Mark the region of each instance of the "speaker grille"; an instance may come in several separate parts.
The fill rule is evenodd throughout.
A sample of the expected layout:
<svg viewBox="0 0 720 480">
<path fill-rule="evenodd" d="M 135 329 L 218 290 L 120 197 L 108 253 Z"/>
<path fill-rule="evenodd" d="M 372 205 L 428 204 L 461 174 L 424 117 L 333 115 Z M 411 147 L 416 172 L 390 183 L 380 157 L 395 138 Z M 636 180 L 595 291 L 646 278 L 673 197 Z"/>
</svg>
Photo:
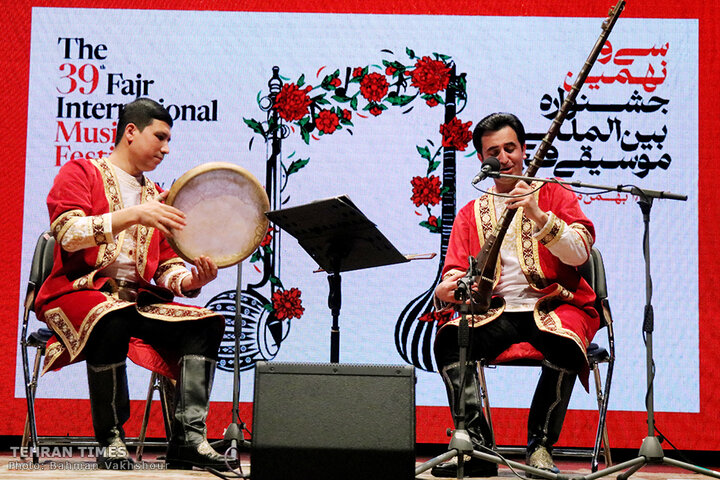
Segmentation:
<svg viewBox="0 0 720 480">
<path fill-rule="evenodd" d="M 281 479 L 356 479 L 414 478 L 414 446 L 415 440 L 414 369 L 410 366 L 258 362 L 255 378 L 251 464 L 251 476 L 252 480 Z"/>
</svg>

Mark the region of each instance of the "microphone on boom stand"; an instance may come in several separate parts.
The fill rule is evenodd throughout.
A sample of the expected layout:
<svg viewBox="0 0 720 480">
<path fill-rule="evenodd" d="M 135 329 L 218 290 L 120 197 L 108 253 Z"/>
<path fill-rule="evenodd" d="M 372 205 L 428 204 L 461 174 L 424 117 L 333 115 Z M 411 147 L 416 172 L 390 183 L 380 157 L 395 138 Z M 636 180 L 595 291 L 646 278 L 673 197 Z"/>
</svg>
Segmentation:
<svg viewBox="0 0 720 480">
<path fill-rule="evenodd" d="M 481 181 L 489 176 L 500 171 L 501 166 L 499 160 L 495 157 L 487 157 L 482 163 L 481 171 L 475 176 L 471 182 L 472 185 L 475 185 Z"/>
</svg>

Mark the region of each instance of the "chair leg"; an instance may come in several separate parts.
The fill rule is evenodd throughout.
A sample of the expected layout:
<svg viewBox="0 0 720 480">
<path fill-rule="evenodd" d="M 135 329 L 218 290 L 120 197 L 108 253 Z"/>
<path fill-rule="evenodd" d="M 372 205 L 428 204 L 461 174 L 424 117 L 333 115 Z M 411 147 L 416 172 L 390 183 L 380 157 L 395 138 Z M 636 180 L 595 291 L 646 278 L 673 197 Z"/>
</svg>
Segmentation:
<svg viewBox="0 0 720 480">
<path fill-rule="evenodd" d="M 606 382 L 605 389 L 603 394 L 602 415 L 602 433 L 603 439 L 602 443 L 603 447 L 606 466 L 612 466 L 613 462 L 612 462 L 610 446 L 609 445 L 609 438 L 607 426 L 607 411 L 609 398 L 610 378 L 609 376 Z M 611 364 L 608 368 L 612 368 Z"/>
<path fill-rule="evenodd" d="M 494 429 L 492 421 L 488 390 L 487 387 L 486 378 L 484 373 L 485 367 L 478 361 L 477 365 L 479 384 L 479 395 L 482 402 L 484 412 L 490 432 L 490 448 L 495 449 L 496 445 L 494 434 Z"/>
<path fill-rule="evenodd" d="M 606 467 L 612 466 L 611 454 L 609 444 L 607 426 L 606 421 L 609 383 L 610 383 L 610 377 L 607 379 L 605 391 L 603 391 L 598 363 L 592 363 L 591 367 L 594 376 L 599 416 L 598 429 L 591 462 L 591 469 L 593 473 L 598 470 L 598 460 L 600 447 L 602 444 L 603 450 L 603 454 Z M 609 364 L 609 371 L 611 375 L 611 367 Z"/>
<path fill-rule="evenodd" d="M 29 381 L 26 380 L 28 384 L 27 386 L 26 395 L 28 395 L 28 411 L 26 414 L 26 419 L 24 427 L 24 430 L 21 442 L 21 458 L 26 458 L 25 452 L 31 439 L 31 416 L 33 416 L 30 411 L 31 405 L 34 407 L 34 402 L 36 387 L 35 374 Z M 36 365 L 37 363 L 37 353 L 36 355 Z M 37 366 L 34 370 L 34 373 L 37 369 Z"/>
<path fill-rule="evenodd" d="M 146 432 L 152 405 L 153 395 L 154 391 L 158 389 L 157 384 L 159 375 L 155 372 L 153 372 L 150 379 L 144 412 L 136 450 L 136 458 L 139 463 L 142 459 L 142 455 L 144 448 L 144 444 L 146 436 Z"/>
<path fill-rule="evenodd" d="M 44 345 L 37 348 L 34 361 L 32 377 L 26 386 L 26 392 L 28 408 L 23 436 L 21 442 L 21 457 L 23 458 L 27 457 L 22 452 L 25 452 L 28 446 L 30 447 L 28 451 L 32 453 L 32 460 L 36 465 L 39 461 L 37 452 L 38 446 L 37 429 L 34 405 L 41 362 L 45 352 Z M 24 356 L 27 356 L 27 346 L 23 345 L 24 352 Z"/>
<path fill-rule="evenodd" d="M 20 458 L 25 459 L 27 455 L 25 455 L 26 448 L 28 447 L 30 436 L 30 415 L 26 413 L 26 418 L 24 426 L 24 430 L 23 435 L 21 441 Z"/>
<path fill-rule="evenodd" d="M 160 398 L 167 441 L 169 442 L 172 436 L 172 420 L 175 410 L 175 382 L 167 377 L 161 376 L 159 379 L 159 388 Z"/>
</svg>

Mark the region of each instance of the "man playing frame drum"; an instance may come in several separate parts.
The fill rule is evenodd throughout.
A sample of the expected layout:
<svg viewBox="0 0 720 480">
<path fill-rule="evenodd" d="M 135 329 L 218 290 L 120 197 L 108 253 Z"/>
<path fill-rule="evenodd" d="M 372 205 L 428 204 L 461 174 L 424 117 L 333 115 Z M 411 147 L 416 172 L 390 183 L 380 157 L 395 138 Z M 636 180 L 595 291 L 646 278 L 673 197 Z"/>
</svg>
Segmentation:
<svg viewBox="0 0 720 480">
<path fill-rule="evenodd" d="M 39 315 L 56 333 L 48 343 L 45 371 L 58 369 L 71 363 L 86 360 L 89 391 L 95 437 L 105 452 L 97 458 L 101 469 L 132 469 L 134 464 L 124 443 L 123 423 L 129 418 L 129 400 L 125 361 L 128 356 L 136 363 L 176 379 L 176 404 L 167 456 L 167 467 L 188 469 L 194 466 L 226 469 L 225 459 L 210 446 L 206 437 L 206 419 L 219 346 L 224 330 L 224 317 L 207 309 L 172 302 L 173 297 L 196 297 L 201 287 L 217 277 L 217 264 L 207 256 L 193 258 L 195 266 L 188 270 L 167 241 L 174 231 L 181 232 L 186 224 L 185 213 L 162 202 L 167 194 L 144 176 L 145 172 L 153 171 L 168 153 L 173 121 L 166 109 L 153 100 L 140 98 L 124 106 L 119 117 L 114 151 L 107 158 L 71 160 L 61 168 L 47 197 L 52 233 L 56 240 L 53 270 L 40 290 L 36 303 Z"/>
</svg>

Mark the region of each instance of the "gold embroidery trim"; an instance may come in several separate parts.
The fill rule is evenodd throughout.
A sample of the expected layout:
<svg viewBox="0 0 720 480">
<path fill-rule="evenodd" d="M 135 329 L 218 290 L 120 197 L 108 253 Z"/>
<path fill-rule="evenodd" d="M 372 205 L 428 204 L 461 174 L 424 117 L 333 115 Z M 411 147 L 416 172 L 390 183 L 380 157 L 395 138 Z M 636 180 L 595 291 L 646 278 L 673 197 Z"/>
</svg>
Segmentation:
<svg viewBox="0 0 720 480">
<path fill-rule="evenodd" d="M 124 308 L 132 303 L 121 300 L 115 298 L 105 292 L 101 292 L 106 297 L 106 301 L 99 304 L 90 311 L 83 320 L 79 332 L 79 340 L 78 344 L 79 348 L 76 352 L 71 351 L 71 358 L 74 359 L 84 347 L 91 332 L 99 318 L 113 311 Z"/>
<path fill-rule="evenodd" d="M 72 361 L 81 352 L 85 345 L 90 333 L 98 318 L 112 311 L 126 307 L 131 303 L 116 299 L 104 293 L 107 300 L 95 306 L 85 317 L 82 321 L 79 330 L 76 330 L 61 308 L 55 308 L 48 310 L 45 314 L 45 320 L 66 347 Z"/>
<path fill-rule="evenodd" d="M 560 319 L 554 311 L 549 312 L 539 315 L 537 309 L 534 316 L 536 324 L 540 330 L 560 336 L 571 340 L 580 348 L 583 353 L 587 351 L 587 342 L 583 341 L 576 333 L 568 329 L 562 328 Z M 585 355 L 582 356 L 585 358 L 587 364 L 587 359 Z"/>
<path fill-rule="evenodd" d="M 589 343 L 588 339 L 582 339 L 573 331 L 569 329 L 563 328 L 561 320 L 554 311 L 556 307 L 562 304 L 570 303 L 574 297 L 572 293 L 562 286 L 557 284 L 556 289 L 547 296 L 543 297 L 536 305 L 534 312 L 534 318 L 536 324 L 540 330 L 561 336 L 570 339 L 581 348 L 582 352 L 585 352 Z"/>
<path fill-rule="evenodd" d="M 494 208 L 490 208 L 489 195 L 484 195 L 476 200 L 474 206 L 478 236 L 480 247 L 483 247 L 486 237 L 492 229 L 494 224 Z"/>
<path fill-rule="evenodd" d="M 184 272 L 188 272 L 182 259 L 178 258 L 172 258 L 159 266 L 155 273 L 154 277 L 157 284 L 171 289 L 176 293 L 181 290 L 174 290 L 171 286 L 172 282 L 177 282 L 177 278 Z"/>
<path fill-rule="evenodd" d="M 546 285 L 546 277 L 541 268 L 539 250 L 539 245 L 533 237 L 533 222 L 523 215 L 519 226 L 517 250 L 521 268 L 531 286 L 537 289 L 543 289 Z"/>
<path fill-rule="evenodd" d="M 152 304 L 137 307 L 138 312 L 147 317 L 152 318 L 169 321 L 180 320 L 199 319 L 218 315 L 217 313 L 204 308 L 190 308 L 182 305 L 164 304 Z"/>
<path fill-rule="evenodd" d="M 63 237 L 72 224 L 75 219 L 79 217 L 84 217 L 85 213 L 79 209 L 75 209 L 64 212 L 56 218 L 54 222 L 52 222 L 51 227 L 52 234 L 58 244 L 62 242 Z"/>
<path fill-rule="evenodd" d="M 118 183 L 108 157 L 103 158 L 90 160 L 99 170 L 103 182 L 105 195 L 108 202 L 110 214 L 122 208 L 122 201 Z M 100 245 L 97 259 L 96 260 L 96 268 L 101 269 L 113 262 L 119 254 L 124 232 L 121 232 L 116 243 L 106 244 Z"/>
<path fill-rule="evenodd" d="M 45 358 L 43 368 L 41 374 L 42 376 L 50 369 L 52 365 L 66 350 L 62 344 L 58 342 L 53 344 L 49 347 L 47 347 L 45 354 Z"/>
<path fill-rule="evenodd" d="M 97 167 L 100 172 L 104 184 L 104 188 L 109 207 L 109 212 L 114 212 L 122 208 L 122 200 L 117 179 L 115 176 L 113 168 L 108 158 L 106 157 L 100 159 L 92 160 L 93 164 Z"/>
<path fill-rule="evenodd" d="M 92 286 L 94 275 L 96 271 L 94 271 L 74 281 L 72 285 L 74 290 L 81 290 L 90 288 Z"/>
<path fill-rule="evenodd" d="M 96 245 L 102 245 L 106 243 L 105 238 L 104 224 L 103 217 L 100 215 L 96 216 L 93 216 L 91 221 L 92 223 L 93 237 Z"/>
<path fill-rule="evenodd" d="M 44 313 L 44 317 L 46 322 L 52 329 L 62 342 L 71 352 L 76 349 L 76 346 L 78 342 L 78 333 L 70 321 L 64 313 L 61 308 L 53 308 Z"/>
<path fill-rule="evenodd" d="M 477 225 L 479 243 L 482 248 L 486 240 L 492 233 L 497 222 L 496 220 L 494 200 L 492 196 L 486 194 L 476 200 L 475 205 L 476 227 Z M 501 258 L 498 254 L 493 282 L 493 286 L 496 286 L 499 281 L 501 273 Z"/>
<path fill-rule="evenodd" d="M 566 225 L 564 221 L 555 215 L 551 213 L 552 219 L 551 217 L 552 223 L 546 234 L 537 240 L 542 244 L 549 248 L 553 245 L 558 241 L 559 241 L 564 231 L 565 225 Z"/>
<path fill-rule="evenodd" d="M 138 225 L 136 241 L 137 250 L 136 255 L 136 262 L 139 275 L 144 278 L 145 272 L 147 266 L 148 254 L 152 235 L 155 229 L 147 227 L 143 225 Z M 147 202 L 155 198 L 158 192 L 154 183 L 145 177 L 141 197 L 141 203 Z"/>
</svg>

